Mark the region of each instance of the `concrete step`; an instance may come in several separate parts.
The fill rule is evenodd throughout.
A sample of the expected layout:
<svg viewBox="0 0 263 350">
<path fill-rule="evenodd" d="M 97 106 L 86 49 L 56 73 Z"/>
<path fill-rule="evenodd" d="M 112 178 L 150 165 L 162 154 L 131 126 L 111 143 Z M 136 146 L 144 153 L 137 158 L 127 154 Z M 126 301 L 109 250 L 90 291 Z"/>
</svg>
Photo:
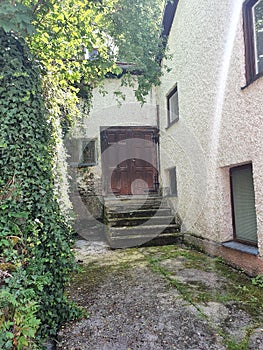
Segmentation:
<svg viewBox="0 0 263 350">
<path fill-rule="evenodd" d="M 116 205 L 112 204 L 109 205 L 105 203 L 107 210 L 114 211 L 131 211 L 147 209 L 151 209 L 168 208 L 167 204 L 165 203 L 156 203 L 152 204 L 147 202 L 143 203 L 144 202 L 140 203 L 137 203 L 115 204 Z"/>
<path fill-rule="evenodd" d="M 108 220 L 108 224 L 110 227 L 137 226 L 147 222 L 148 224 L 153 225 L 155 224 L 160 225 L 168 225 L 172 223 L 174 223 L 175 218 L 171 215 L 169 215 L 164 216 L 158 216 L 150 217 L 152 216 L 143 217 L 145 216 L 139 217 L 130 217 L 122 218 L 116 217 Z"/>
<path fill-rule="evenodd" d="M 126 197 L 111 197 L 105 198 L 105 211 L 108 222 L 107 239 L 108 237 L 109 245 L 113 248 L 124 248 L 151 244 L 152 245 L 175 244 L 182 236 L 180 232 L 180 225 L 175 223 L 175 219 L 171 212 L 166 199 L 159 196 L 141 197 L 143 196 L 128 196 Z"/>
<path fill-rule="evenodd" d="M 171 214 L 171 209 L 167 207 L 168 208 L 154 209 L 146 209 L 122 211 L 113 211 L 111 210 L 107 212 L 109 219 L 116 218 L 114 217 L 123 218 L 144 217 L 151 217 L 157 214 L 159 216 L 170 216 Z"/>
<path fill-rule="evenodd" d="M 135 198 L 130 199 L 124 198 L 109 199 L 105 198 L 104 201 L 107 210 L 124 210 L 129 211 L 127 210 L 146 209 L 157 208 L 166 206 L 167 208 L 167 204 L 165 200 L 161 197 L 149 197 L 145 198 L 139 198 L 135 199 Z"/>
<path fill-rule="evenodd" d="M 121 202 L 123 203 L 128 202 L 138 202 L 142 201 L 144 202 L 148 200 L 149 201 L 155 201 L 157 200 L 162 201 L 163 199 L 163 197 L 156 195 L 151 195 L 147 196 L 141 195 L 128 195 L 126 196 L 108 196 L 104 197 L 104 201 L 108 203 L 112 203 Z"/>
<path fill-rule="evenodd" d="M 146 225 L 119 227 L 110 227 L 108 231 L 110 237 L 113 238 L 127 237 L 136 236 L 144 236 L 142 237 L 149 236 L 154 237 L 162 233 L 175 233 L 179 232 L 180 228 L 180 225 L 176 224 L 171 224 L 169 225 Z"/>
<path fill-rule="evenodd" d="M 157 246 L 172 245 L 180 243 L 183 243 L 183 233 L 182 235 L 179 231 L 178 233 L 170 234 L 172 233 L 165 233 L 157 236 L 151 240 L 148 241 L 143 244 L 143 246 Z"/>
<path fill-rule="evenodd" d="M 151 246 L 170 245 L 182 242 L 182 234 L 180 233 L 170 233 L 162 234 L 164 233 L 161 234 L 156 236 L 150 235 L 140 236 L 142 235 L 136 236 L 131 236 L 121 237 L 115 238 L 115 237 L 107 239 L 109 244 L 112 249 L 119 249 L 140 246 Z"/>
</svg>

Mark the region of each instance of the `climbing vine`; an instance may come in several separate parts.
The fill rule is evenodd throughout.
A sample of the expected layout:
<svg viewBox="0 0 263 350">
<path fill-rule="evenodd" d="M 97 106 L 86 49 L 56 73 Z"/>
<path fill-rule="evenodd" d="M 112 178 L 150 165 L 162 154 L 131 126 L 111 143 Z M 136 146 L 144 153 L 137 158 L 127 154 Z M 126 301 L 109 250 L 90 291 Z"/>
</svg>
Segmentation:
<svg viewBox="0 0 263 350">
<path fill-rule="evenodd" d="M 53 125 L 49 117 L 44 101 L 40 68 L 32 58 L 25 43 L 19 38 L 0 30 L 0 50 L 3 54 L 0 58 L 0 105 L 1 117 L 0 140 L 1 147 L 0 170 L 1 187 L 0 218 L 0 240 L 1 264 L 5 264 L 6 269 L 10 275 L 0 293 L 0 330 L 0 348 L 9 349 L 20 344 L 19 349 L 28 348 L 32 340 L 36 335 L 43 337 L 55 335 L 60 323 L 78 315 L 78 311 L 71 306 L 64 295 L 64 286 L 68 279 L 69 273 L 74 267 L 74 261 L 70 246 L 72 238 L 70 229 L 61 216 L 58 204 L 54 194 L 54 182 L 52 166 L 55 143 Z"/>
<path fill-rule="evenodd" d="M 71 250 L 72 232 L 61 212 L 55 193 L 57 193 L 57 184 L 54 177 L 54 161 L 60 135 L 59 128 L 66 132 L 75 118 L 80 116 L 78 102 L 80 97 L 88 102 L 85 111 L 89 109 L 93 88 L 101 84 L 106 74 L 121 75 L 122 71 L 115 62 L 120 59 L 130 63 L 130 73 L 136 70 L 139 74 L 136 96 L 142 102 L 153 84 L 159 84 L 160 68 L 155 56 L 160 54 L 161 47 L 158 39 L 160 30 L 157 24 L 160 16 L 162 0 L 137 1 L 117 0 L 93 0 L 85 2 L 80 0 L 46 1 L 22 0 L 0 0 L 0 7 L 0 273 L 0 349 L 33 349 L 38 348 L 37 340 L 55 336 L 60 324 L 80 315 L 80 311 L 68 301 L 64 294 L 64 288 L 69 278 L 69 274 L 75 267 L 73 254 Z M 135 86 L 131 74 L 126 74 L 122 83 Z M 122 50 L 129 45 L 130 51 Z M 132 12 L 128 10 L 132 4 Z M 120 47 L 116 51 L 116 44 Z"/>
</svg>

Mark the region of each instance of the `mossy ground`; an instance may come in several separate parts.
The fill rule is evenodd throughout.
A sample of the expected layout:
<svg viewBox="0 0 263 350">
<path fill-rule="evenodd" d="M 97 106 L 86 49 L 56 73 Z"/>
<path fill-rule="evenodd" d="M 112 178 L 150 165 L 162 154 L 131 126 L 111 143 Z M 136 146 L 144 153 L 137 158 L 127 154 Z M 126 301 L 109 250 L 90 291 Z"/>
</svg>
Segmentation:
<svg viewBox="0 0 263 350">
<path fill-rule="evenodd" d="M 212 286 L 215 288 L 209 288 L 201 281 L 193 283 L 189 282 L 184 286 L 185 292 L 191 299 L 194 303 L 203 302 L 213 302 L 213 301 L 225 303 L 230 302 L 235 302 L 241 308 L 252 316 L 262 320 L 263 310 L 263 288 L 252 284 L 252 279 L 243 272 L 232 268 L 225 263 L 222 259 L 208 256 L 203 253 L 193 250 L 187 247 L 179 246 L 165 246 L 161 247 L 152 247 L 143 251 L 152 268 L 161 273 L 169 279 L 175 275 L 169 283 L 176 284 L 176 271 L 172 272 L 167 270 L 163 265 L 160 268 L 160 263 L 166 260 L 175 259 L 179 257 L 184 257 L 183 264 L 185 269 L 193 269 L 216 273 L 226 281 L 222 287 L 218 286 Z"/>
<path fill-rule="evenodd" d="M 73 274 L 68 292 L 76 301 L 88 311 L 90 306 L 85 303 L 86 295 L 95 294 L 99 288 L 117 275 L 122 276 L 133 269 L 149 269 L 164 279 L 171 290 L 180 294 L 180 298 L 196 309 L 199 316 L 209 320 L 206 309 L 210 305 L 222 305 L 224 310 L 229 310 L 229 315 L 225 316 L 224 321 L 215 325 L 216 332 L 221 336 L 226 350 L 243 350 L 248 349 L 249 338 L 254 329 L 259 328 L 263 323 L 263 288 L 252 284 L 252 279 L 245 274 L 226 265 L 222 259 L 211 257 L 182 245 L 171 245 L 159 247 L 141 247 L 122 250 L 108 251 L 104 254 L 87 255 L 83 257 L 83 262 L 79 272 Z M 235 333 L 239 326 L 238 315 L 247 317 L 248 323 L 239 327 L 243 329 L 240 336 L 236 338 Z M 228 328 L 232 330 L 228 332 Z"/>
</svg>

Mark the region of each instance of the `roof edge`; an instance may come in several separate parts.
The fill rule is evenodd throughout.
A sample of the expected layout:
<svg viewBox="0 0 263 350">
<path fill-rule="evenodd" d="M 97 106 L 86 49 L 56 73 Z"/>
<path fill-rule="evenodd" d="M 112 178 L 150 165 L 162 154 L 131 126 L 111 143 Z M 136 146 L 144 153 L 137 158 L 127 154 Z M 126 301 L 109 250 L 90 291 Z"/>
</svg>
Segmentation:
<svg viewBox="0 0 263 350">
<path fill-rule="evenodd" d="M 162 33 L 162 37 L 164 38 L 168 38 L 172 25 L 176 11 L 179 0 L 168 0 L 164 10 L 162 24 L 163 29 Z"/>
</svg>

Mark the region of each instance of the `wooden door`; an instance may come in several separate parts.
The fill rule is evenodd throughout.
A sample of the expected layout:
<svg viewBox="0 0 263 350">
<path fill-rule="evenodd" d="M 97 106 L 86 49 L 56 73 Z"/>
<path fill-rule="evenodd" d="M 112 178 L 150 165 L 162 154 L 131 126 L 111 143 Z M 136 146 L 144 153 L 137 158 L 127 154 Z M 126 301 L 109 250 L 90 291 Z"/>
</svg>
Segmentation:
<svg viewBox="0 0 263 350">
<path fill-rule="evenodd" d="M 158 130 L 154 128 L 144 127 L 111 127 L 101 131 L 102 168 L 103 172 L 104 194 L 131 195 L 131 194 L 142 195 L 149 193 L 156 193 L 158 189 L 157 151 L 158 135 Z"/>
</svg>

